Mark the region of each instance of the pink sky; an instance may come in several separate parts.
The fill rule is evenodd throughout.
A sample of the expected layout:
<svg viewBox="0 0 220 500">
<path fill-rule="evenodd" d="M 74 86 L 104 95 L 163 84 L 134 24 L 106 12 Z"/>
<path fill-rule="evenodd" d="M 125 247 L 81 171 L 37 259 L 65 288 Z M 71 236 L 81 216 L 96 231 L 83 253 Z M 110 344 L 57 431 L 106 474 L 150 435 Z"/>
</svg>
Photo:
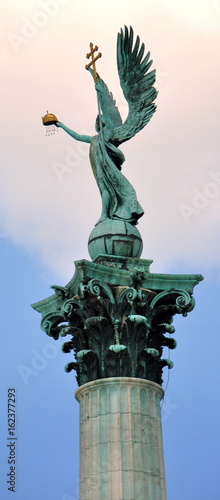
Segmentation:
<svg viewBox="0 0 220 500">
<path fill-rule="evenodd" d="M 100 198 L 91 170 L 88 157 L 88 146 L 76 143 L 61 130 L 54 136 L 45 138 L 45 130 L 41 124 L 41 117 L 48 109 L 66 124 L 80 133 L 94 134 L 94 123 L 97 112 L 96 96 L 91 76 L 85 71 L 86 55 L 91 41 L 98 45 L 103 55 L 98 64 L 100 74 L 112 91 L 122 114 L 126 116 L 126 105 L 120 87 L 117 72 L 115 52 L 117 32 L 124 24 L 131 25 L 151 52 L 158 78 L 156 86 L 159 91 L 157 112 L 145 129 L 122 148 L 126 158 L 123 171 L 137 191 L 139 201 L 146 211 L 138 227 L 144 240 L 143 258 L 154 258 L 154 270 L 164 270 L 171 262 L 181 260 L 192 266 L 206 265 L 211 240 L 212 264 L 217 266 L 219 257 L 220 179 L 219 152 L 219 64 L 220 2 L 200 1 L 180 2 L 140 1 L 130 4 L 124 1 L 108 4 L 98 1 L 93 9 L 88 1 L 78 3 L 69 0 L 8 2 L 2 9 L 4 24 L 1 43 L 4 63 L 1 70 L 2 106 L 2 134 L 1 157 L 2 181 L 0 191 L 1 228 L 15 241 L 41 258 L 46 265 L 62 275 L 69 276 L 72 261 L 87 256 L 87 239 L 100 214 Z"/>
<path fill-rule="evenodd" d="M 6 479 L 7 466 L 7 389 L 15 385 L 18 396 L 18 464 L 17 500 L 46 498 L 56 500 L 78 500 L 78 405 L 73 396 L 76 385 L 74 374 L 65 374 L 63 366 L 73 358 L 60 351 L 61 340 L 56 342 L 40 331 L 40 316 L 28 305 L 51 295 L 50 284 L 66 285 L 74 273 L 73 260 L 88 258 L 87 245 L 88 236 L 100 215 L 101 201 L 88 159 L 88 145 L 75 142 L 61 130 L 53 136 L 47 138 L 40 119 L 47 109 L 79 133 L 93 134 L 98 107 L 93 82 L 85 67 L 90 41 L 98 45 L 103 55 L 98 62 L 98 71 L 113 93 L 122 115 L 126 117 L 126 105 L 119 84 L 115 53 L 117 33 L 124 24 L 131 25 L 150 51 L 157 71 L 157 111 L 146 128 L 121 147 L 126 159 L 122 171 L 134 186 L 145 213 L 138 226 L 144 240 L 143 258 L 155 259 L 150 271 L 161 273 L 202 273 L 206 279 L 195 289 L 196 307 L 187 318 L 175 317 L 177 349 L 169 354 L 174 365 L 173 371 L 164 370 L 164 386 L 166 394 L 162 409 L 166 474 L 169 500 L 219 499 L 219 452 L 218 445 L 220 400 L 216 384 L 219 378 L 219 257 L 220 231 L 219 92 L 220 0 L 118 0 L 106 1 L 46 0 L 8 0 L 0 4 L 1 28 L 1 148 L 0 157 L 1 179 L 0 187 L 1 315 L 1 372 L 3 403 L 0 423 L 1 443 L 2 499 L 9 500 Z M 29 375 L 26 383 L 21 374 L 26 369 Z"/>
</svg>

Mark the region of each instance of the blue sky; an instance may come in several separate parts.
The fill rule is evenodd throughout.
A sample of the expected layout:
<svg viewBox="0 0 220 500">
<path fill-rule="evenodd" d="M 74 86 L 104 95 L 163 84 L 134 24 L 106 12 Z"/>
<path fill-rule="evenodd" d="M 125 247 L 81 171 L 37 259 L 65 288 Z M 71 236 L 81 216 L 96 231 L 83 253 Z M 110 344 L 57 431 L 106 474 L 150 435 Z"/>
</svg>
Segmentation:
<svg viewBox="0 0 220 500">
<path fill-rule="evenodd" d="M 219 101 L 219 65 L 220 1 L 136 1 L 134 6 L 124 1 L 111 3 L 111 9 L 99 0 L 94 11 L 89 1 L 51 0 L 52 10 L 48 10 L 49 1 L 11 1 L 0 7 L 3 26 L 1 37 L 2 66 L 1 71 L 2 104 L 0 213 L 1 323 L 1 445 L 1 498 L 8 500 L 13 494 L 7 490 L 8 457 L 7 438 L 7 396 L 9 387 L 16 388 L 16 471 L 17 475 L 15 499 L 77 500 L 79 464 L 79 406 L 73 397 L 77 387 L 74 374 L 65 373 L 64 366 L 72 356 L 60 351 L 61 342 L 49 338 L 40 329 L 40 316 L 29 305 L 50 295 L 50 285 L 65 285 L 74 274 L 74 261 L 88 257 L 87 244 L 88 236 L 100 214 L 100 198 L 89 165 L 88 146 L 77 144 L 61 130 L 54 136 L 46 137 L 40 119 L 47 109 L 57 115 L 59 119 L 80 133 L 93 134 L 96 114 L 96 98 L 91 78 L 84 68 L 90 41 L 97 43 L 103 55 L 99 63 L 100 74 L 113 92 L 122 115 L 126 116 L 126 106 L 119 86 L 115 58 L 116 33 L 124 24 L 131 25 L 150 51 L 157 71 L 158 105 L 157 112 L 148 126 L 122 148 L 126 158 L 123 171 L 137 191 L 139 200 L 146 212 L 138 227 L 144 239 L 143 258 L 155 259 L 150 271 L 161 273 L 201 273 L 205 279 L 195 289 L 196 308 L 185 318 L 175 317 L 177 349 L 171 352 L 174 368 L 164 372 L 165 398 L 162 409 L 165 462 L 168 500 L 219 499 L 218 465 L 219 461 L 219 326 L 218 316 L 220 275 L 219 256 L 220 230 Z"/>
</svg>

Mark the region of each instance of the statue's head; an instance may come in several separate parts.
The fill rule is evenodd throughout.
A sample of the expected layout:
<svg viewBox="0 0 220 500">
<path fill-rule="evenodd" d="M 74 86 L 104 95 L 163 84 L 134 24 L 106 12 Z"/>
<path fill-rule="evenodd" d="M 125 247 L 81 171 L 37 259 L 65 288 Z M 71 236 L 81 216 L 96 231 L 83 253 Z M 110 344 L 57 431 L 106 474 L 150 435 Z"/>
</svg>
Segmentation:
<svg viewBox="0 0 220 500">
<path fill-rule="evenodd" d="M 103 116 L 101 115 L 97 115 L 96 121 L 95 124 L 95 130 L 98 132 L 100 132 L 101 127 L 103 128 L 105 126 L 105 122 Z"/>
</svg>

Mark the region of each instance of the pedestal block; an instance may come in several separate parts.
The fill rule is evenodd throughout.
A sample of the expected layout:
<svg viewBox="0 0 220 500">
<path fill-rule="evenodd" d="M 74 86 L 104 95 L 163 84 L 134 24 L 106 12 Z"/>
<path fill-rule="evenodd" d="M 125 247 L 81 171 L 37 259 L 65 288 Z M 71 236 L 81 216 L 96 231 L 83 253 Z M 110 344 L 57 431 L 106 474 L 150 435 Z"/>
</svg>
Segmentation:
<svg viewBox="0 0 220 500">
<path fill-rule="evenodd" d="M 80 500 L 166 500 L 164 465 L 161 424 L 160 402 L 164 392 L 161 386 L 153 382 L 131 377 L 115 377 L 106 379 L 96 380 L 82 385 L 76 392 L 76 398 L 80 404 Z"/>
</svg>

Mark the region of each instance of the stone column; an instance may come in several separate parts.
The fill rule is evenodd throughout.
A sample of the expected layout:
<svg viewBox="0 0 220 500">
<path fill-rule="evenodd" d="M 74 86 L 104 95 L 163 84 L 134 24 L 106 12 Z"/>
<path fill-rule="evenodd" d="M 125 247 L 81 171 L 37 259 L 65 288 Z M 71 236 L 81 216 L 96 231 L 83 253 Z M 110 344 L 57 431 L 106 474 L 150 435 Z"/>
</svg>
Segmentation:
<svg viewBox="0 0 220 500">
<path fill-rule="evenodd" d="M 80 500 L 166 500 L 164 465 L 161 423 L 160 401 L 164 393 L 161 386 L 151 381 L 130 377 L 115 377 L 97 380 L 87 383 L 78 388 L 76 392 L 76 398 L 80 404 Z"/>
<path fill-rule="evenodd" d="M 65 287 L 53 286 L 56 294 L 33 305 L 42 315 L 41 327 L 51 338 L 68 337 L 61 349 L 66 353 L 72 353 L 75 357 L 68 362 L 65 368 L 68 373 L 75 369 L 79 389 L 75 392 L 81 408 L 81 480 L 81 493 L 80 500 L 166 500 L 160 408 L 160 401 L 163 396 L 163 367 L 172 368 L 173 364 L 169 358 L 164 357 L 164 350 L 176 348 L 176 340 L 170 336 L 175 330 L 172 324 L 175 314 L 187 315 L 194 307 L 193 289 L 202 279 L 202 275 L 169 275 L 150 273 L 149 268 L 150 261 L 130 257 L 101 255 L 92 262 L 83 260 L 76 263 L 76 270 L 72 279 Z"/>
</svg>

